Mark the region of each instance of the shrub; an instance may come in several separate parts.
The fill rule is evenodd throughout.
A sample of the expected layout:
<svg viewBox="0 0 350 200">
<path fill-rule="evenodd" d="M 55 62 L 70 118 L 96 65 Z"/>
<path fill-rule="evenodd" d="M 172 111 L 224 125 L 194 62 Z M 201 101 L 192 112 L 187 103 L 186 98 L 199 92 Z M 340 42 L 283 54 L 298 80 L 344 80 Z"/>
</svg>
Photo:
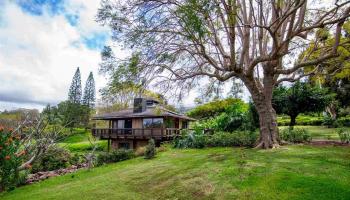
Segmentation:
<svg viewBox="0 0 350 200">
<path fill-rule="evenodd" d="M 135 156 L 132 150 L 118 149 L 111 152 L 105 153 L 107 152 L 101 153 L 97 156 L 97 165 L 101 165 L 105 163 L 110 163 L 117 162 L 130 159 L 134 157 Z"/>
<path fill-rule="evenodd" d="M 32 173 L 35 173 L 41 171 L 49 171 L 68 167 L 70 164 L 72 156 L 69 151 L 56 145 L 57 146 L 51 146 L 43 156 L 35 162 L 33 164 L 32 169 Z"/>
<path fill-rule="evenodd" d="M 190 132 L 192 133 L 185 133 L 181 136 L 177 138 L 174 141 L 174 145 L 172 145 L 176 148 L 203 148 L 207 145 L 206 144 L 207 135 L 206 135 L 202 133 Z"/>
<path fill-rule="evenodd" d="M 337 120 L 340 125 L 343 126 L 350 127 L 350 116 L 344 116 L 346 117 L 341 117 Z"/>
<path fill-rule="evenodd" d="M 144 156 L 145 159 L 151 159 L 155 156 L 156 152 L 155 143 L 154 139 L 150 139 L 148 142 L 148 146 L 147 144 L 145 151 Z"/>
<path fill-rule="evenodd" d="M 249 131 L 237 131 L 233 132 L 217 132 L 211 135 L 195 133 L 190 133 L 174 140 L 174 148 L 196 148 L 213 147 L 217 147 L 240 146 L 248 146 L 250 147 L 254 145 L 258 137 L 257 132 Z"/>
<path fill-rule="evenodd" d="M 288 129 L 285 129 L 280 132 L 280 136 L 282 140 L 294 143 L 297 143 L 310 142 L 312 138 L 310 134 L 307 130 L 299 128 L 292 129 L 286 128 Z"/>
<path fill-rule="evenodd" d="M 73 155 L 70 160 L 70 164 L 74 165 L 83 164 L 81 163 L 86 163 L 87 161 L 84 155 L 82 154 L 77 153 L 73 154 Z"/>
<path fill-rule="evenodd" d="M 258 117 L 256 111 L 253 106 L 253 104 L 248 105 L 244 103 L 236 103 L 231 105 L 227 107 L 225 112 L 222 113 L 214 118 L 207 119 L 196 122 L 193 126 L 194 129 L 213 129 L 219 131 L 231 132 L 239 130 L 255 130 L 259 123 Z"/>
<path fill-rule="evenodd" d="M 247 131 L 237 131 L 232 133 L 228 132 L 218 132 L 208 137 L 207 146 L 219 147 L 238 146 L 246 146 L 250 147 L 254 146 L 255 143 L 258 137 L 258 136 L 257 132 Z"/>
<path fill-rule="evenodd" d="M 337 130 L 339 131 L 337 132 L 342 143 L 350 143 L 350 131 L 349 131 L 345 129 L 339 129 L 341 130 Z"/>
<path fill-rule="evenodd" d="M 324 117 L 323 121 L 323 125 L 324 125 L 330 128 L 332 127 L 335 128 L 340 126 L 339 122 L 335 119 L 334 119 L 327 115 L 327 116 Z"/>
<path fill-rule="evenodd" d="M 306 115 L 299 115 L 296 119 L 296 124 L 299 125 L 307 125 L 318 126 L 323 124 L 323 117 Z M 289 126 L 290 122 L 290 117 L 286 115 L 279 115 L 277 119 L 279 127 L 280 126 Z"/>
<path fill-rule="evenodd" d="M 23 157 L 27 153 L 23 150 L 22 152 L 20 149 L 20 145 L 19 136 L 15 135 L 12 130 L 8 129 L 4 129 L 3 127 L 0 127 L 0 191 L 13 189 L 16 185 L 19 178 L 19 173 L 17 169 L 22 161 Z"/>
<path fill-rule="evenodd" d="M 245 122 L 246 123 L 245 128 L 246 126 L 246 130 L 256 130 L 259 126 L 259 116 L 256 108 L 253 102 L 251 100 L 248 105 L 248 110 Z"/>
</svg>

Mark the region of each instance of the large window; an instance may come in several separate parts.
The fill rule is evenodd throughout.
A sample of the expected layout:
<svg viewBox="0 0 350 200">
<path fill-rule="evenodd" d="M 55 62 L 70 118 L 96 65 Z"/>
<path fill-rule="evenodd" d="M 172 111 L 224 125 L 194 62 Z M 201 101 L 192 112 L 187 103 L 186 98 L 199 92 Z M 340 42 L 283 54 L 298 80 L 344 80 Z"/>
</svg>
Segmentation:
<svg viewBox="0 0 350 200">
<path fill-rule="evenodd" d="M 119 149 L 130 149 L 130 143 L 126 142 L 120 142 L 119 145 Z"/>
<path fill-rule="evenodd" d="M 144 118 L 143 121 L 143 127 L 146 128 L 162 128 L 163 126 L 163 118 Z"/>
<path fill-rule="evenodd" d="M 182 129 L 187 129 L 188 127 L 188 122 L 186 121 L 182 121 Z"/>
</svg>

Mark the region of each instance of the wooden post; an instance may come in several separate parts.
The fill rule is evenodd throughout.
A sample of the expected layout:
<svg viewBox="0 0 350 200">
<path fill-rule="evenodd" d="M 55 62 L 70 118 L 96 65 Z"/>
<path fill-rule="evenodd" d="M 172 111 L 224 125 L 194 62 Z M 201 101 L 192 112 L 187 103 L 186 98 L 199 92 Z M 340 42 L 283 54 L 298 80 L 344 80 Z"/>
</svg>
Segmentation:
<svg viewBox="0 0 350 200">
<path fill-rule="evenodd" d="M 110 137 L 108 140 L 107 151 L 110 152 Z"/>
</svg>

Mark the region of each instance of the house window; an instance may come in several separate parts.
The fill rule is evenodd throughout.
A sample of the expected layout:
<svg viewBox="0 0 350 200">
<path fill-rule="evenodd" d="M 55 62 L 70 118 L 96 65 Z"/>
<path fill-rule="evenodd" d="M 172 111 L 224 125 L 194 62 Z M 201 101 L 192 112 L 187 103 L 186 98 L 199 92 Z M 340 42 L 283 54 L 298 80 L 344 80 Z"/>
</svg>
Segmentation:
<svg viewBox="0 0 350 200">
<path fill-rule="evenodd" d="M 188 122 L 186 121 L 182 121 L 182 129 L 187 129 L 188 127 Z"/>
<path fill-rule="evenodd" d="M 119 142 L 119 148 L 122 149 L 130 149 L 130 143 L 125 142 L 121 142 L 120 144 Z"/>
<path fill-rule="evenodd" d="M 162 128 L 163 124 L 163 118 L 144 118 L 143 121 L 143 127 L 146 128 Z"/>
</svg>

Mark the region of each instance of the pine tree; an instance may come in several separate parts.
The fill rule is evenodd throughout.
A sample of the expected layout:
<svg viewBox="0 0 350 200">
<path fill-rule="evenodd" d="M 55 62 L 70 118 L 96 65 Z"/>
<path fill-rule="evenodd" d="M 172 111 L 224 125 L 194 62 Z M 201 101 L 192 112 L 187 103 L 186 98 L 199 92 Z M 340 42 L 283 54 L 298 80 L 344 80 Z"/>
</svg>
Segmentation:
<svg viewBox="0 0 350 200">
<path fill-rule="evenodd" d="M 79 67 L 78 67 L 73 78 L 69 91 L 68 98 L 69 101 L 73 103 L 80 104 L 81 102 L 82 90 L 81 81 L 81 77 Z"/>
<path fill-rule="evenodd" d="M 85 85 L 83 98 L 82 100 L 84 105 L 88 106 L 88 107 L 92 108 L 94 107 L 95 99 L 95 83 L 94 79 L 93 74 L 91 71 Z"/>
</svg>

